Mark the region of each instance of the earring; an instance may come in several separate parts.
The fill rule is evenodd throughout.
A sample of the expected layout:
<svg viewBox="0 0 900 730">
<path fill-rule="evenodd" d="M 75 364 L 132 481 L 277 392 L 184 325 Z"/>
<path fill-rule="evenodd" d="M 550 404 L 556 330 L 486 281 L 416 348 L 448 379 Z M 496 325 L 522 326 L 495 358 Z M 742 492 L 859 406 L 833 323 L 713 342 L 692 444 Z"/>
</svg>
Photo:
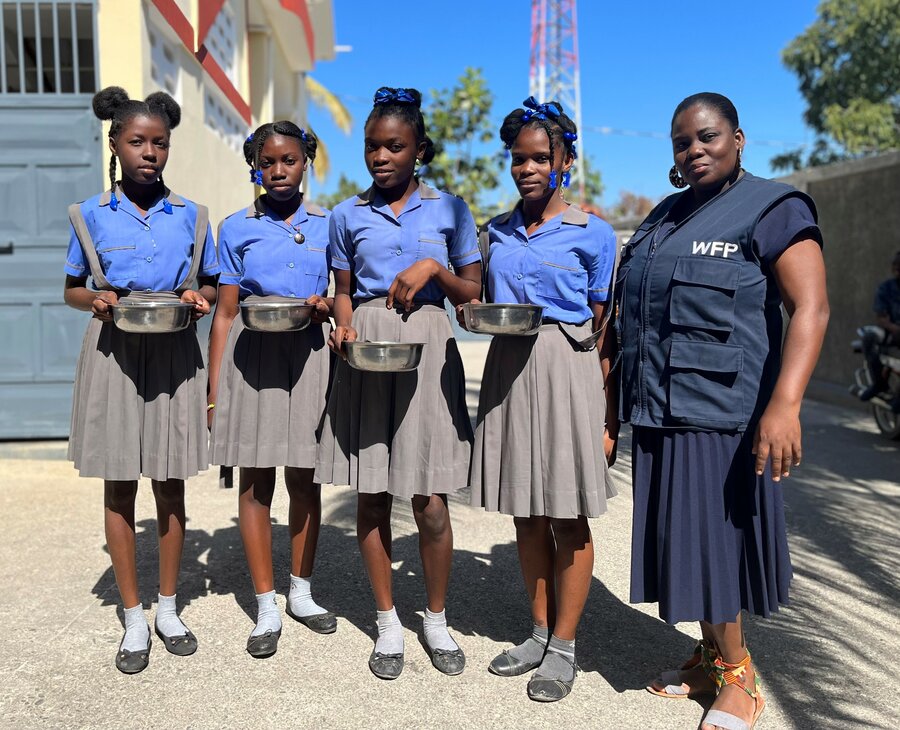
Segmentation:
<svg viewBox="0 0 900 730">
<path fill-rule="evenodd" d="M 558 185 L 557 177 L 557 173 L 554 169 L 549 176 L 548 187 L 551 189 L 557 189 Z"/>
<path fill-rule="evenodd" d="M 571 176 L 568 171 L 563 174 L 562 179 L 562 187 L 567 188 L 570 186 Z"/>
<path fill-rule="evenodd" d="M 263 175 L 261 170 L 256 170 L 253 181 L 256 185 L 261 186 L 263 185 Z"/>
<path fill-rule="evenodd" d="M 742 162 L 741 158 L 742 152 L 742 148 L 738 146 L 737 151 L 737 157 L 736 166 L 739 171 L 741 168 Z"/>
<path fill-rule="evenodd" d="M 672 185 L 677 188 L 681 189 L 687 186 L 687 184 L 681 174 L 678 170 L 676 165 L 673 165 L 669 172 L 669 180 Z"/>
</svg>

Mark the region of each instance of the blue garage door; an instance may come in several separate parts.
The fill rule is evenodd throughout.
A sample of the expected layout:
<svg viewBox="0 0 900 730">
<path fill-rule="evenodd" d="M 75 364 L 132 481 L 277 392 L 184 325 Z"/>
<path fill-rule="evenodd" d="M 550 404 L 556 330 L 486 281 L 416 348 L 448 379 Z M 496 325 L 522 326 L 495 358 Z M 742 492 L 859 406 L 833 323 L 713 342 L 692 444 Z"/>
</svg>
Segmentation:
<svg viewBox="0 0 900 730">
<path fill-rule="evenodd" d="M 67 205 L 96 193 L 102 186 L 100 125 L 90 110 L 91 96 L 96 89 L 95 6 L 93 2 L 2 2 L 0 38 L 0 269 L 0 439 L 68 436 L 74 369 L 88 315 L 66 307 L 63 301 L 63 266 L 68 239 Z"/>
</svg>

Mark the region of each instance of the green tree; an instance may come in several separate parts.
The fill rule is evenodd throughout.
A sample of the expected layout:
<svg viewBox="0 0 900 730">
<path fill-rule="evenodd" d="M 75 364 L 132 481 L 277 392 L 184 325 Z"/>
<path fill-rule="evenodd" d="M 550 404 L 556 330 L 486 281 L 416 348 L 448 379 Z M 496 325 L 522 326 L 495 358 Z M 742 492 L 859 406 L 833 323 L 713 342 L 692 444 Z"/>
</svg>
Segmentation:
<svg viewBox="0 0 900 730">
<path fill-rule="evenodd" d="M 317 193 L 313 195 L 313 201 L 328 209 L 333 209 L 335 205 L 353 196 L 365 191 L 371 183 L 363 185 L 349 179 L 345 174 L 341 173 L 336 190 L 332 193 L 327 194 L 321 193 Z"/>
<path fill-rule="evenodd" d="M 583 181 L 583 196 L 581 192 L 581 187 L 577 182 L 573 185 L 574 190 L 567 198 L 578 203 L 583 207 L 587 206 L 598 207 L 605 188 L 600 170 L 596 168 L 590 157 L 580 157 L 575 161 L 575 166 L 580 169 L 580 174 Z"/>
<path fill-rule="evenodd" d="M 824 164 L 841 158 L 862 156 L 900 147 L 900 0 L 823 0 L 819 6 L 817 20 L 787 46 L 782 55 L 785 65 L 797 74 L 800 80 L 800 90 L 808 105 L 803 119 L 818 133 L 818 138 L 806 161 L 807 165 Z M 772 159 L 773 168 L 788 169 L 799 167 L 803 160 L 802 150 L 793 150 Z"/>
<path fill-rule="evenodd" d="M 490 117 L 494 99 L 479 68 L 467 68 L 452 89 L 430 90 L 430 103 L 426 110 L 429 135 L 435 142 L 436 155 L 421 175 L 429 184 L 460 196 L 468 203 L 477 223 L 482 223 L 500 211 L 498 204 L 487 202 L 488 194 L 499 187 L 503 153 L 485 151 L 485 144 L 496 140 L 496 131 Z"/>
</svg>

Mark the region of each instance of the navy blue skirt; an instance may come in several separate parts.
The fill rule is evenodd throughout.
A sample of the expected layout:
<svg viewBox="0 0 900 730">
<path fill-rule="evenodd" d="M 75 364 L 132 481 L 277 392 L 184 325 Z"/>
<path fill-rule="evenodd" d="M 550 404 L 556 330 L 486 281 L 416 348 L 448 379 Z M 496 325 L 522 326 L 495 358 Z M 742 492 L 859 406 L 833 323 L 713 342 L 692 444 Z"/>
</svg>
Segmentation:
<svg viewBox="0 0 900 730">
<path fill-rule="evenodd" d="M 753 434 L 719 433 L 636 427 L 633 432 L 633 478 L 634 504 L 632 546 L 631 603 L 659 602 L 659 616 L 669 624 L 684 621 L 733 622 L 741 609 L 765 617 L 787 602 L 792 572 L 786 534 L 782 485 L 772 481 L 768 468 L 761 478 L 754 471 L 755 458 L 751 452 Z"/>
</svg>

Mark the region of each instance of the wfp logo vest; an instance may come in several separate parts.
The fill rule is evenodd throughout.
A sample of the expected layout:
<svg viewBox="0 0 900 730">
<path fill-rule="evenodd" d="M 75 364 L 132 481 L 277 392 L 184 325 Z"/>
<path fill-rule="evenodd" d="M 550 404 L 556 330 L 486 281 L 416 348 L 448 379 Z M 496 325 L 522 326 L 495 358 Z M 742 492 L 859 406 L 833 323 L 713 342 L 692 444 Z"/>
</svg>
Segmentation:
<svg viewBox="0 0 900 730">
<path fill-rule="evenodd" d="M 616 281 L 616 324 L 620 339 L 622 372 L 621 377 L 620 418 L 635 425 L 731 431 L 743 431 L 760 414 L 771 394 L 780 363 L 782 327 L 779 292 L 758 259 L 753 246 L 753 234 L 760 217 L 780 200 L 793 196 L 802 197 L 816 213 L 812 200 L 792 187 L 748 174 L 659 239 L 658 229 L 682 193 L 667 198 L 645 219 L 625 248 Z"/>
</svg>

